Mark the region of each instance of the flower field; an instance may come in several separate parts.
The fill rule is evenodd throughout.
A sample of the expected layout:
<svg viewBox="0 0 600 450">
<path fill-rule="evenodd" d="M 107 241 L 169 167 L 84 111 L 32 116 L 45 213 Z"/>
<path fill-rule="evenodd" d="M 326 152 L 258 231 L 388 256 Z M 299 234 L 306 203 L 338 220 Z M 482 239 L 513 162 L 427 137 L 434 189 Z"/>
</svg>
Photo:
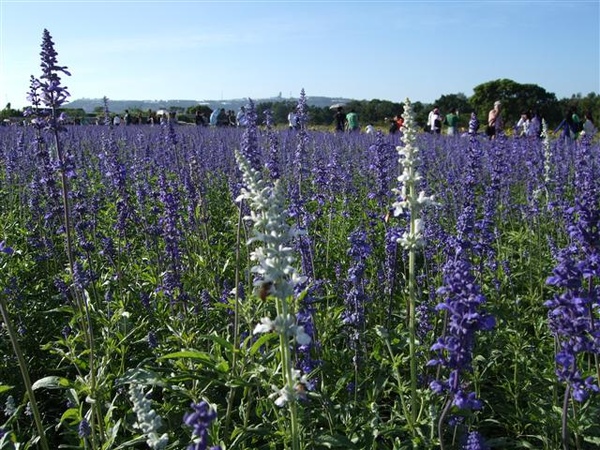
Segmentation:
<svg viewBox="0 0 600 450">
<path fill-rule="evenodd" d="M 588 136 L 572 141 L 471 135 L 449 137 L 416 132 L 412 125 L 410 101 L 406 100 L 403 135 L 333 133 L 308 130 L 304 91 L 297 106 L 302 128 L 290 131 L 273 129 L 269 117 L 257 117 L 250 102 L 248 128 L 209 128 L 190 126 L 62 126 L 54 108 L 64 100 L 53 47 L 47 44 L 47 76 L 32 82 L 32 97 L 51 109 L 32 110 L 33 126 L 0 128 L 0 302 L 3 324 L 0 334 L 0 448 L 197 449 L 595 449 L 600 447 L 599 397 L 600 310 L 599 141 Z"/>
</svg>

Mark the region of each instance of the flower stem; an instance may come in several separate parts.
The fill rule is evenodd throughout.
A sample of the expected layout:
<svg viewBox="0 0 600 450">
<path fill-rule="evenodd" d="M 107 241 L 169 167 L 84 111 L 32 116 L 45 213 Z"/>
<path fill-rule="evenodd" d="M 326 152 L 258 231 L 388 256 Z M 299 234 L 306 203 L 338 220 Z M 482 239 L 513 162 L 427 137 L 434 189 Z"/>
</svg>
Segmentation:
<svg viewBox="0 0 600 450">
<path fill-rule="evenodd" d="M 412 248 L 409 253 L 409 271 L 408 288 L 409 292 L 408 296 L 409 308 L 409 345 L 410 373 L 411 383 L 410 387 L 411 395 L 411 420 L 414 425 L 416 423 L 417 415 L 417 372 L 416 349 L 416 323 L 415 316 L 416 310 L 415 306 L 416 300 L 415 286 L 416 282 L 415 277 L 415 252 Z"/>
<path fill-rule="evenodd" d="M 561 438 L 562 442 L 563 450 L 568 450 L 569 446 L 568 427 L 568 409 L 570 394 L 570 385 L 567 383 L 565 391 L 563 403 L 562 418 L 562 425 Z"/>
<path fill-rule="evenodd" d="M 22 377 L 29 400 L 30 407 L 38 433 L 40 444 L 43 450 L 49 450 L 44 429 L 32 386 L 26 362 L 20 347 L 14 327 L 10 319 L 6 302 L 4 296 L 0 294 L 0 310 L 12 344 L 14 353 L 17 358 Z"/>
<path fill-rule="evenodd" d="M 231 371 L 234 376 L 237 372 L 237 360 L 239 349 L 239 290 L 238 288 L 240 280 L 240 263 L 241 233 L 243 214 L 243 207 L 244 203 L 242 199 L 239 207 L 239 211 L 236 238 L 236 254 L 235 287 L 236 285 L 234 303 L 234 320 L 232 356 L 232 369 Z M 231 419 L 231 415 L 235 391 L 233 384 L 230 388 L 227 401 L 227 408 L 224 431 L 225 429 L 225 436 L 228 436 Z"/>
</svg>

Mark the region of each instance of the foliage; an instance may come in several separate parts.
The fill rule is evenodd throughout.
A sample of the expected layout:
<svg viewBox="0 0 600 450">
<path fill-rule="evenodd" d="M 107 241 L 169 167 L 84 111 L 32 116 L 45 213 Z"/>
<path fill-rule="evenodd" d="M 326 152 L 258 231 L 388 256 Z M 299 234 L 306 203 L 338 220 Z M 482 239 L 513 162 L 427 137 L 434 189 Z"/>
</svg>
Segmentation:
<svg viewBox="0 0 600 450">
<path fill-rule="evenodd" d="M 500 100 L 503 104 L 503 110 L 505 115 L 511 122 L 515 123 L 523 111 L 536 111 L 550 123 L 558 123 L 562 118 L 557 100 L 555 95 L 536 85 L 532 84 L 521 84 L 509 79 L 500 79 L 480 84 L 474 88 L 474 93 L 469 100 L 471 104 L 478 113 L 487 115 L 487 113 L 492 107 L 495 101 Z"/>
<path fill-rule="evenodd" d="M 56 115 L 66 93 L 59 82 L 44 86 L 53 73 L 32 84 L 31 96 L 41 108 L 30 112 L 33 126 L 0 128 L 0 304 L 3 323 L 0 334 L 1 449 L 29 448 L 156 449 L 441 449 L 478 448 L 595 449 L 600 443 L 597 329 L 600 321 L 598 254 L 600 141 L 587 135 L 564 141 L 544 132 L 544 140 L 499 135 L 493 140 L 476 133 L 448 136 L 417 132 L 409 106 L 403 135 L 326 132 L 308 129 L 286 130 L 258 126 L 258 115 L 250 103 L 248 128 L 179 126 L 170 121 L 156 126 L 71 126 Z M 46 68 L 66 73 L 57 63 L 48 33 L 44 33 Z M 307 113 L 303 90 L 297 109 L 304 122 Z M 414 114 L 426 114 L 426 106 L 414 104 Z"/>
</svg>

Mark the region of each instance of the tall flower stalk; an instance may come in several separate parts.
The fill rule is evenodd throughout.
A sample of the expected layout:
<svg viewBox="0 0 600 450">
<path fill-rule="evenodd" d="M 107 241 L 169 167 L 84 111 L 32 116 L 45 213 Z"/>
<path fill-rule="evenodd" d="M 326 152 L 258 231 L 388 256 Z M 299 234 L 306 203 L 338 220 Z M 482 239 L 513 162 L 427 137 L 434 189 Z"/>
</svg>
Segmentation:
<svg viewBox="0 0 600 450">
<path fill-rule="evenodd" d="M 250 215 L 246 218 L 253 222 L 253 233 L 247 245 L 257 244 L 251 253 L 251 260 L 257 264 L 250 270 L 256 275 L 255 288 L 261 292 L 261 297 L 275 299 L 277 317 L 273 320 L 267 317 L 261 319 L 261 323 L 255 327 L 254 333 L 275 332 L 279 335 L 283 388 L 275 387 L 272 396 L 277 406 L 289 405 L 291 444 L 293 450 L 299 450 L 301 446 L 297 407 L 297 400 L 302 398 L 306 381 L 299 371 L 294 369 L 293 360 L 293 345 L 305 345 L 310 343 L 310 338 L 296 321 L 293 302 L 294 288 L 307 280 L 294 269 L 295 258 L 290 244 L 301 232 L 295 227 L 288 225 L 286 218 L 283 191 L 277 179 L 271 186 L 266 182 L 243 154 L 236 152 L 236 159 L 242 174 L 244 183 L 237 201 L 245 200 L 250 208 Z"/>
<path fill-rule="evenodd" d="M 575 181 L 576 195 L 575 205 L 566 211 L 570 218 L 568 228 L 570 244 L 560 252 L 557 265 L 553 270 L 553 275 L 547 279 L 547 284 L 555 287 L 558 291 L 544 304 L 549 310 L 549 327 L 557 342 L 558 347 L 555 359 L 557 367 L 556 372 L 558 379 L 566 384 L 563 405 L 562 441 L 564 450 L 569 448 L 568 423 L 569 402 L 571 398 L 578 402 L 583 402 L 593 393 L 600 393 L 600 366 L 598 359 L 600 352 L 600 319 L 598 313 L 600 306 L 600 291 L 597 286 L 600 275 L 600 209 L 598 205 L 599 193 L 597 156 L 591 153 L 588 141 L 583 141 L 576 146 L 576 166 Z M 583 361 L 586 357 L 594 360 L 586 372 Z"/>
<path fill-rule="evenodd" d="M 0 313 L 17 359 L 19 367 L 29 401 L 30 407 L 38 434 L 40 445 L 43 450 L 49 450 L 48 444 L 40 413 L 37 404 L 35 395 L 31 381 L 27 364 L 18 340 L 18 335 L 9 314 L 4 292 L 0 292 Z M 0 259 L 3 255 L 2 254 L 10 255 L 14 254 L 13 249 L 7 246 L 4 241 L 0 241 Z M 5 271 L 4 265 L 0 265 L 0 270 Z"/>
<path fill-rule="evenodd" d="M 81 329 L 85 337 L 88 348 L 88 360 L 90 379 L 90 389 L 92 396 L 96 396 L 96 376 L 95 371 L 93 330 L 88 303 L 88 294 L 81 289 L 77 287 L 74 242 L 71 208 L 71 196 L 69 180 L 74 176 L 74 170 L 71 159 L 63 148 L 59 133 L 66 131 L 64 126 L 65 116 L 58 111 L 70 95 L 66 87 L 61 84 L 61 74 L 71 76 L 66 66 L 58 66 L 57 55 L 52 38 L 48 30 L 44 29 L 42 40 L 41 63 L 42 75 L 38 78 L 31 77 L 31 87 L 28 97 L 32 107 L 26 110 L 25 115 L 33 117 L 32 122 L 39 132 L 44 131 L 50 134 L 53 147 L 52 155 L 60 176 L 63 212 L 63 229 L 65 236 L 65 242 L 66 252 L 69 264 L 69 273 L 72 283 L 80 320 Z M 100 430 L 100 434 L 103 435 L 103 419 L 100 410 L 102 402 L 95 402 L 92 408 L 96 413 L 94 418 Z M 92 442 L 97 445 L 96 434 L 92 426 Z"/>
<path fill-rule="evenodd" d="M 416 305 L 417 301 L 416 270 L 415 266 L 417 253 L 424 244 L 423 233 L 423 222 L 421 218 L 422 210 L 427 206 L 433 204 L 433 196 L 426 196 L 423 191 L 418 191 L 421 176 L 417 169 L 420 163 L 419 150 L 416 144 L 417 133 L 410 100 L 406 99 L 404 106 L 404 123 L 402 129 L 402 145 L 396 148 L 399 157 L 398 161 L 404 170 L 398 178 L 401 188 L 392 190 L 398 196 L 397 201 L 393 204 L 394 215 L 407 214 L 409 222 L 408 230 L 398 239 L 398 243 L 408 252 L 409 262 L 408 285 L 407 289 L 408 303 L 410 377 L 411 409 L 411 424 L 414 425 L 417 420 L 417 386 L 416 335 Z"/>
</svg>

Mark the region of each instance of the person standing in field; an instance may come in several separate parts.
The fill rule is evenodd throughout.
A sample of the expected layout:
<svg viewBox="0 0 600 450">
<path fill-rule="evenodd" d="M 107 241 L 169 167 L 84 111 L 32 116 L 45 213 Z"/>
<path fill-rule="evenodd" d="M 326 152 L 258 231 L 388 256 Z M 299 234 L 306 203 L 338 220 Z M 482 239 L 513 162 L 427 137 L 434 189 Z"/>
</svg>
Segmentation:
<svg viewBox="0 0 600 450">
<path fill-rule="evenodd" d="M 503 119 L 501 113 L 501 105 L 502 105 L 500 101 L 496 101 L 492 110 L 489 111 L 488 116 L 488 123 L 486 129 L 486 133 L 489 139 L 495 139 L 503 128 Z"/>
<path fill-rule="evenodd" d="M 438 107 L 435 107 L 430 114 L 430 123 L 429 121 L 430 128 L 430 132 L 436 134 L 440 134 L 442 129 L 442 116 Z"/>
<path fill-rule="evenodd" d="M 209 123 L 211 127 L 215 127 L 218 126 L 219 116 L 222 111 L 224 114 L 224 109 L 215 108 L 211 113 L 209 119 Z"/>
<path fill-rule="evenodd" d="M 403 125 L 404 120 L 403 120 L 402 116 L 398 114 L 393 117 L 393 118 L 389 120 L 390 125 L 389 128 L 389 132 L 390 134 L 394 134 L 400 131 Z"/>
<path fill-rule="evenodd" d="M 539 113 L 535 110 L 530 113 L 530 122 L 526 133 L 527 137 L 532 138 L 539 138 L 541 134 L 542 128 L 541 119 Z"/>
<path fill-rule="evenodd" d="M 247 126 L 247 122 L 246 111 L 245 106 L 241 106 L 240 111 L 237 113 L 236 118 L 237 127 L 245 127 Z"/>
<path fill-rule="evenodd" d="M 349 113 L 346 116 L 347 127 L 349 132 L 359 131 L 359 127 L 358 116 L 354 109 L 351 109 Z"/>
<path fill-rule="evenodd" d="M 594 123 L 593 118 L 591 111 L 587 111 L 584 116 L 584 122 L 582 128 L 583 128 L 582 132 L 586 135 L 591 137 L 595 135 L 597 131 L 596 127 Z"/>
<path fill-rule="evenodd" d="M 346 117 L 341 106 L 339 106 L 336 113 L 334 117 L 335 123 L 335 131 L 338 132 L 344 132 L 346 127 Z"/>
<path fill-rule="evenodd" d="M 515 127 L 515 136 L 522 137 L 528 135 L 530 124 L 531 126 L 530 113 L 525 111 L 521 113 L 520 118 Z"/>
<path fill-rule="evenodd" d="M 473 136 L 477 135 L 480 126 L 477 114 L 474 110 L 471 114 L 469 122 L 468 130 L 468 134 Z"/>
<path fill-rule="evenodd" d="M 577 129 L 573 117 L 574 114 L 572 108 L 565 115 L 565 116 L 558 126 L 553 132 L 555 134 L 560 131 L 560 138 L 567 141 L 575 140 L 577 137 Z"/>
<path fill-rule="evenodd" d="M 447 135 L 452 136 L 457 135 L 458 128 L 459 114 L 458 109 L 454 108 L 450 113 L 446 115 L 445 119 L 447 126 Z"/>
<path fill-rule="evenodd" d="M 299 119 L 295 111 L 293 110 L 288 113 L 287 119 L 288 121 L 289 130 L 297 130 L 300 128 Z"/>
<path fill-rule="evenodd" d="M 571 113 L 574 126 L 574 129 L 576 130 L 576 134 L 577 133 L 583 130 L 582 126 L 583 124 L 575 108 L 572 108 Z"/>
<path fill-rule="evenodd" d="M 205 124 L 205 118 L 203 114 L 198 108 L 195 113 L 195 124 L 198 126 L 204 126 Z"/>
</svg>

